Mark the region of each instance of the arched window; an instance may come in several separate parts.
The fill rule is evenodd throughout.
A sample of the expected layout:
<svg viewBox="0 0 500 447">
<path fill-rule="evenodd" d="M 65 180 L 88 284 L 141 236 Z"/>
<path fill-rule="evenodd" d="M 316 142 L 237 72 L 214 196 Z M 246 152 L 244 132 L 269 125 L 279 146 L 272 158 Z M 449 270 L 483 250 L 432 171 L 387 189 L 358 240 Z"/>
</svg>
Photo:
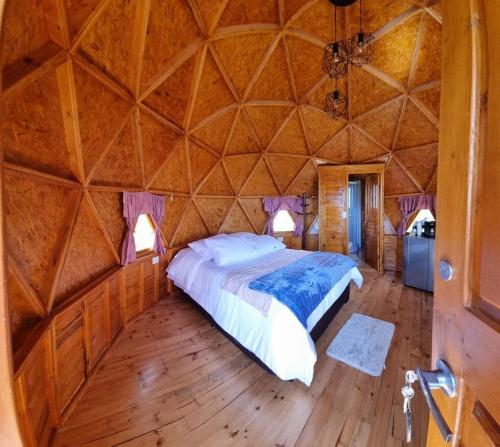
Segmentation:
<svg viewBox="0 0 500 447">
<path fill-rule="evenodd" d="M 273 232 L 290 232 L 295 230 L 295 224 L 289 212 L 285 210 L 280 210 L 276 215 L 273 221 Z"/>
<path fill-rule="evenodd" d="M 154 245 L 155 235 L 155 230 L 150 219 L 147 214 L 141 214 L 138 219 L 137 223 L 134 230 L 134 237 L 136 248 L 136 252 L 152 249 Z"/>
</svg>

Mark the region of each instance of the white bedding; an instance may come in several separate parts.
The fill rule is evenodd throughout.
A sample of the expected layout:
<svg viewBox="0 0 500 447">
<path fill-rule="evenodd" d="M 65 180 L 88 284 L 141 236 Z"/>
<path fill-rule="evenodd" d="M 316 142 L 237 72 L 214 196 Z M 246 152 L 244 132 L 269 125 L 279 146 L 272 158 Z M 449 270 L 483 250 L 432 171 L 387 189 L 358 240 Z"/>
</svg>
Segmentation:
<svg viewBox="0 0 500 447">
<path fill-rule="evenodd" d="M 221 285 L 226 275 L 243 267 L 254 265 L 271 258 L 276 254 L 272 253 L 257 258 L 224 266 L 216 266 L 213 261 L 205 261 L 189 247 L 180 251 L 174 258 L 167 269 L 169 278 L 189 295 L 208 312 L 221 327 L 241 344 L 257 356 L 279 377 L 284 380 L 298 379 L 309 386 L 313 378 L 314 367 L 317 357 L 315 347 L 309 333 L 324 314 L 339 297 L 352 279 L 361 288 L 363 279 L 358 269 L 354 267 L 345 274 L 307 319 L 307 331 L 301 324 L 294 314 L 284 305 L 273 298 L 267 317 L 245 301 L 226 291 L 222 290 Z"/>
</svg>

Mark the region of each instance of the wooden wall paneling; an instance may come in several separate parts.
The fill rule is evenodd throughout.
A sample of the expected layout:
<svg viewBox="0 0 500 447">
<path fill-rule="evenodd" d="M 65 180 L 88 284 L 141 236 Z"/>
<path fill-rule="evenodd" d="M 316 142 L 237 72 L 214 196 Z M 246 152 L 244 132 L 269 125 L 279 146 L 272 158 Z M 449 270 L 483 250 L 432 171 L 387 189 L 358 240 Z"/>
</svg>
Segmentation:
<svg viewBox="0 0 500 447">
<path fill-rule="evenodd" d="M 122 296 L 124 292 L 122 288 L 121 273 L 113 274 L 107 284 L 108 306 L 108 331 L 109 335 L 108 342 L 108 348 L 110 347 L 112 342 L 116 337 L 119 332 L 124 325 L 123 304 Z"/>
<path fill-rule="evenodd" d="M 158 282 L 157 275 L 157 268 L 158 264 L 153 265 L 150 259 L 149 262 L 142 262 L 142 271 L 143 293 L 143 299 L 142 310 L 146 309 L 150 307 L 157 302 L 157 286 Z"/>
<path fill-rule="evenodd" d="M 89 353 L 88 364 L 88 376 L 106 350 L 108 345 L 108 324 L 109 318 L 107 300 L 107 286 L 103 285 L 88 294 L 84 302 L 86 329 L 86 338 L 88 345 L 87 349 Z"/>
<path fill-rule="evenodd" d="M 144 290 L 142 272 L 142 263 L 133 263 L 128 266 L 123 275 L 124 287 L 124 316 L 126 324 L 139 315 L 143 307 L 143 294 Z"/>
</svg>

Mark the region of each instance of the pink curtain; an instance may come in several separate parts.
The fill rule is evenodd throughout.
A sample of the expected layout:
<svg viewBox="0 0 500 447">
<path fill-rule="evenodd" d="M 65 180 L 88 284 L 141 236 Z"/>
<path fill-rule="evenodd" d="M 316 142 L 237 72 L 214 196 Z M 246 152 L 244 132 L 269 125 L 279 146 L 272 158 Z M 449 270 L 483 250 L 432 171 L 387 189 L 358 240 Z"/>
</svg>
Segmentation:
<svg viewBox="0 0 500 447">
<path fill-rule="evenodd" d="M 126 265 L 130 262 L 136 260 L 136 250 L 134 236 L 134 232 L 139 216 L 142 214 L 148 213 L 153 220 L 156 226 L 155 235 L 155 239 L 153 249 L 162 256 L 166 253 L 161 241 L 159 229 L 164 216 L 164 207 L 165 197 L 145 192 L 123 192 L 123 214 L 127 223 L 127 231 L 122 248 L 121 259 L 121 264 Z"/>
<path fill-rule="evenodd" d="M 403 218 L 398 228 L 397 233 L 400 237 L 406 233 L 409 217 L 414 213 L 422 209 L 429 209 L 435 215 L 435 203 L 436 205 L 435 195 L 431 194 L 419 194 L 415 195 L 399 197 L 399 201 L 401 213 Z"/>
<path fill-rule="evenodd" d="M 303 231 L 303 221 L 301 215 L 303 211 L 302 204 L 302 199 L 298 197 L 288 196 L 272 196 L 263 198 L 264 209 L 268 213 L 269 217 L 266 226 L 266 234 L 273 235 L 273 221 L 277 214 L 281 210 L 286 210 L 293 213 L 295 220 L 295 225 L 294 236 L 301 236 Z"/>
</svg>

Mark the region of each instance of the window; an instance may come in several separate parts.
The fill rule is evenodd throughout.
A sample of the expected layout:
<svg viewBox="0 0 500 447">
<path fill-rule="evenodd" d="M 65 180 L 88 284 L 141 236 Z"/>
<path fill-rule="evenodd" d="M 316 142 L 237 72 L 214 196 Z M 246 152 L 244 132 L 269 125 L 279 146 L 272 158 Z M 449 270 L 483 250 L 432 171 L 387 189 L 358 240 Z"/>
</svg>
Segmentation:
<svg viewBox="0 0 500 447">
<path fill-rule="evenodd" d="M 153 248 L 155 236 L 155 230 L 149 218 L 146 214 L 141 214 L 138 219 L 134 232 L 134 237 L 136 248 L 136 252 Z"/>
<path fill-rule="evenodd" d="M 308 233 L 312 235 L 318 235 L 319 233 L 319 216 L 316 216 L 316 217 L 309 229 Z"/>
<path fill-rule="evenodd" d="M 419 221 L 435 221 L 435 219 L 432 213 L 429 209 L 421 209 L 416 215 L 415 217 L 407 228 L 407 233 L 411 233 L 413 226 Z"/>
<path fill-rule="evenodd" d="M 295 227 L 295 224 L 289 212 L 285 210 L 280 210 L 275 217 L 273 223 L 273 232 L 287 232 L 294 231 Z"/>
</svg>

